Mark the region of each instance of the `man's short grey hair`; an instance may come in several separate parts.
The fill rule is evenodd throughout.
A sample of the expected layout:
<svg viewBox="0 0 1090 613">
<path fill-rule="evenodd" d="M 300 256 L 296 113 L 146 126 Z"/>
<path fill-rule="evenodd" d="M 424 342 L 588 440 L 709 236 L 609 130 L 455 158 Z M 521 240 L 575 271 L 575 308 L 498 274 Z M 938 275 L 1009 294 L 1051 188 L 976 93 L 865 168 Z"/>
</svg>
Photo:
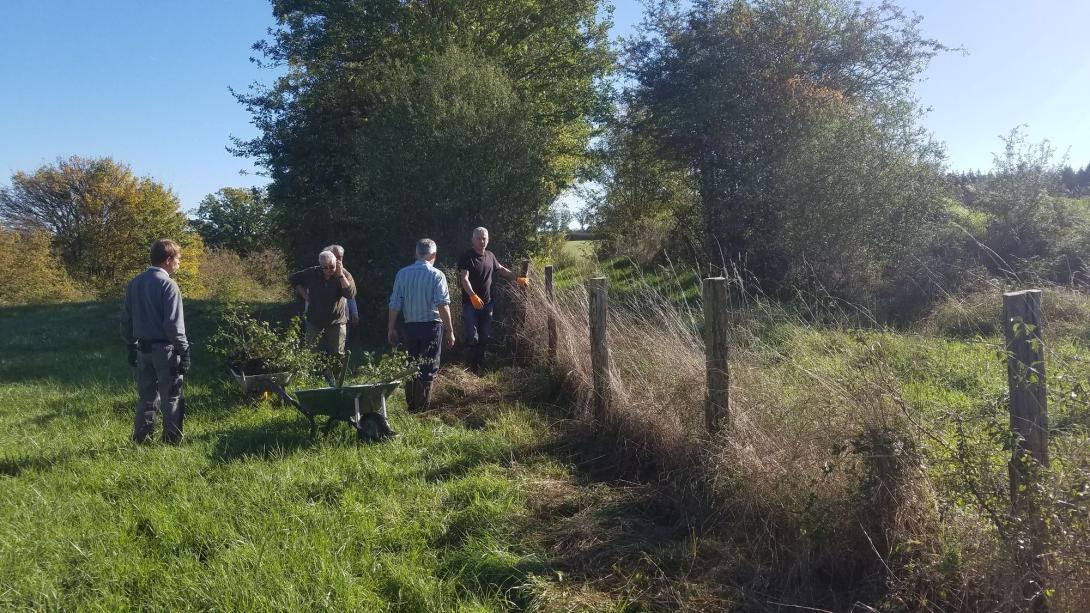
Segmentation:
<svg viewBox="0 0 1090 613">
<path fill-rule="evenodd" d="M 327 250 L 323 250 L 323 251 L 319 253 L 318 259 L 320 265 L 331 264 L 335 264 L 337 260 L 336 256 L 332 252 Z"/>
<path fill-rule="evenodd" d="M 483 227 L 478 227 L 473 230 L 472 237 L 474 239 L 480 236 L 489 234 L 487 228 Z"/>
<path fill-rule="evenodd" d="M 338 244 L 331 244 L 322 250 L 331 252 L 339 259 L 343 258 L 345 251 L 343 247 Z"/>
<path fill-rule="evenodd" d="M 417 241 L 415 251 L 417 259 L 423 259 L 437 252 L 437 248 L 436 244 L 432 239 L 424 238 Z"/>
</svg>

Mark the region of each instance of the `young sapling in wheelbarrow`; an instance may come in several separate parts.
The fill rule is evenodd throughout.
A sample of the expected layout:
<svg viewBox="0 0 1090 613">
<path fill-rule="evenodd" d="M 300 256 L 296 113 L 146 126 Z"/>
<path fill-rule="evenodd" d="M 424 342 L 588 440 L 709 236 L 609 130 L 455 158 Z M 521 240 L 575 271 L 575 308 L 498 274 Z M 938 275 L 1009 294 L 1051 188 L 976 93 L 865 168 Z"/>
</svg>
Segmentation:
<svg viewBox="0 0 1090 613">
<path fill-rule="evenodd" d="M 234 379 L 245 393 L 257 393 L 273 391 L 272 383 L 284 387 L 295 377 L 321 371 L 328 367 L 328 358 L 304 344 L 302 334 L 302 320 L 296 316 L 283 326 L 275 326 L 267 321 L 259 320 L 241 304 L 227 304 L 223 309 L 218 328 L 208 343 L 210 351 L 221 358 Z"/>
</svg>

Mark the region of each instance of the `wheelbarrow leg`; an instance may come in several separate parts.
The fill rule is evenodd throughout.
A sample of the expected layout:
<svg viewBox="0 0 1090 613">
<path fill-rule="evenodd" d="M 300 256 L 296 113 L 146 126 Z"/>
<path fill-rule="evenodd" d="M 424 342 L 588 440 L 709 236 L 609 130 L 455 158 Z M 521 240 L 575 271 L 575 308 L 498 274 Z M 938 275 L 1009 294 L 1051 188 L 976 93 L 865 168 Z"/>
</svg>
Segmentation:
<svg viewBox="0 0 1090 613">
<path fill-rule="evenodd" d="M 325 426 L 323 428 L 323 435 L 327 435 L 332 429 L 337 421 L 333 417 L 329 417 L 326 422 Z"/>
</svg>

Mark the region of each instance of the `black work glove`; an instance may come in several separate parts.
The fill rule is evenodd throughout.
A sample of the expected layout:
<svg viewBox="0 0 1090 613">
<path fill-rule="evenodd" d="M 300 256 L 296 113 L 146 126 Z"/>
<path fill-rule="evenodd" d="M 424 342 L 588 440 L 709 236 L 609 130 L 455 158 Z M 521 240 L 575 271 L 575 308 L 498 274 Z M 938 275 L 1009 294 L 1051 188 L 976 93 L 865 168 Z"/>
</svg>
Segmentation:
<svg viewBox="0 0 1090 613">
<path fill-rule="evenodd" d="M 138 354 L 138 348 L 137 344 L 128 345 L 128 353 L 127 360 L 130 366 L 135 367 L 137 366 Z"/>
<path fill-rule="evenodd" d="M 187 373 L 191 366 L 191 359 L 188 351 L 184 353 L 179 353 L 178 373 L 183 375 Z"/>
</svg>

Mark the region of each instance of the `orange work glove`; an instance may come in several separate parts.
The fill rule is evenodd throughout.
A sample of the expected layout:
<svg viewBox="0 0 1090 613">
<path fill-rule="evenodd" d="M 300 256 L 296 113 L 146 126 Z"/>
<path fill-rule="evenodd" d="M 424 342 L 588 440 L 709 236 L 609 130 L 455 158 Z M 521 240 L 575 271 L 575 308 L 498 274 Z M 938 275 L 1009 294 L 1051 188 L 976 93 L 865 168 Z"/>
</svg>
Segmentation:
<svg viewBox="0 0 1090 613">
<path fill-rule="evenodd" d="M 520 276 L 516 278 L 516 282 L 519 286 L 524 287 L 528 287 L 530 283 L 528 277 L 524 276 Z"/>
<path fill-rule="evenodd" d="M 472 305 L 475 310 L 482 310 L 484 307 L 484 303 L 482 299 L 474 293 L 470 295 L 470 301 Z"/>
</svg>

